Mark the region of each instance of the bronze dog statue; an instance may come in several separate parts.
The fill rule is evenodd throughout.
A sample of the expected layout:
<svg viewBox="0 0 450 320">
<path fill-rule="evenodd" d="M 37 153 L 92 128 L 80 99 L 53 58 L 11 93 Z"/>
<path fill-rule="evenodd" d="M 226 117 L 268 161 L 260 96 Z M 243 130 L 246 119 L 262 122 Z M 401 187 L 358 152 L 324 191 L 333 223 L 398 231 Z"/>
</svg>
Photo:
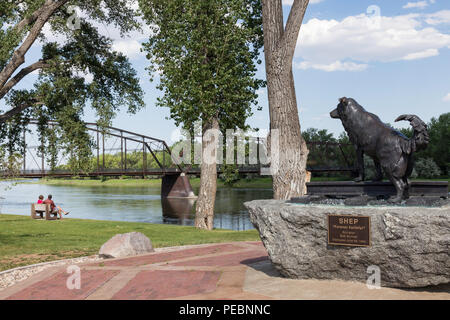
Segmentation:
<svg viewBox="0 0 450 320">
<path fill-rule="evenodd" d="M 374 162 L 376 170 L 376 177 L 375 181 L 381 181 L 383 177 L 382 168 L 396 189 L 397 193 L 395 198 L 390 201 L 395 202 L 399 202 L 403 199 L 409 198 L 409 193 L 410 183 L 408 178 L 412 172 L 414 163 L 413 153 L 418 150 L 423 149 L 429 144 L 429 137 L 426 124 L 418 117 L 414 115 L 401 115 L 395 121 L 405 120 L 409 121 L 414 131 L 413 137 L 409 139 L 399 132 L 383 123 L 376 115 L 368 112 L 353 99 L 344 97 L 339 100 L 338 107 L 330 113 L 331 118 L 340 119 L 351 141 L 356 146 L 358 176 L 354 181 L 364 181 L 364 153 L 372 158 Z"/>
</svg>

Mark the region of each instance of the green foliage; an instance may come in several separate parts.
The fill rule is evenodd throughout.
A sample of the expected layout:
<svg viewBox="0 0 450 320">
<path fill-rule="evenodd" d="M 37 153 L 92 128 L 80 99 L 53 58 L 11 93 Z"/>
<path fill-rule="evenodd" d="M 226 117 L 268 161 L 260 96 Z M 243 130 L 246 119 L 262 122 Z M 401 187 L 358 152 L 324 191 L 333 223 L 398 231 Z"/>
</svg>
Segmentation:
<svg viewBox="0 0 450 320">
<path fill-rule="evenodd" d="M 352 167 L 354 163 L 354 154 L 355 156 L 354 148 L 351 144 L 348 137 L 345 132 L 340 135 L 338 139 L 334 138 L 332 133 L 330 133 L 325 129 L 321 130 L 314 128 L 309 128 L 301 133 L 302 135 L 308 145 L 309 151 L 307 166 L 316 168 L 325 167 Z M 328 176 L 336 173 L 315 173 L 315 176 Z"/>
<path fill-rule="evenodd" d="M 0 146 L 0 173 L 1 171 L 3 175 L 4 176 L 2 177 L 7 179 L 17 177 L 17 175 L 20 171 L 21 169 L 21 165 L 22 157 L 20 153 L 14 153 L 10 154 L 5 148 L 5 147 Z"/>
<path fill-rule="evenodd" d="M 439 118 L 432 118 L 428 124 L 428 128 L 430 139 L 430 143 L 426 149 L 417 153 L 417 158 L 432 158 L 439 167 L 442 173 L 448 175 L 450 172 L 450 113 L 446 113 L 439 116 Z"/>
<path fill-rule="evenodd" d="M 120 108 L 125 108 L 132 114 L 144 106 L 143 95 L 136 73 L 125 56 L 112 50 L 112 41 L 100 34 L 96 24 L 115 25 L 123 34 L 141 28 L 136 18 L 139 13 L 131 8 L 132 0 L 76 0 L 67 2 L 54 13 L 47 22 L 51 32 L 66 40 L 57 43 L 49 41 L 41 31 L 39 38 L 43 43 L 41 60 L 46 64 L 39 72 L 39 77 L 32 88 L 25 90 L 11 89 L 4 99 L 10 109 L 29 103 L 32 107 L 9 119 L 0 123 L 0 143 L 7 144 L 10 154 L 23 149 L 22 133 L 31 118 L 39 119 L 39 138 L 43 141 L 52 169 L 56 164 L 56 155 L 61 152 L 69 155 L 71 168 L 75 172 L 82 172 L 88 170 L 92 144 L 82 119 L 86 105 L 94 109 L 101 128 L 109 124 Z M 44 5 L 45 0 L 25 0 L 19 5 L 14 1 L 2 1 L 0 5 L 0 22 L 4 28 L 0 29 L 0 71 L 9 63 L 15 50 L 22 43 L 33 24 L 32 22 L 19 32 L 15 25 Z M 69 4 L 78 6 L 83 14 L 79 29 L 73 30 L 66 25 L 71 13 L 67 13 Z M 47 120 L 57 120 L 62 129 L 47 129 Z"/>
<path fill-rule="evenodd" d="M 366 155 L 364 155 L 364 165 L 365 179 L 367 180 L 371 180 L 375 179 L 376 175 L 376 172 L 375 165 L 372 158 Z"/>
<path fill-rule="evenodd" d="M 229 187 L 233 186 L 236 182 L 240 180 L 239 173 L 239 168 L 235 165 L 225 165 L 221 168 L 223 168 L 223 172 L 220 177 L 224 184 Z"/>
<path fill-rule="evenodd" d="M 257 90 L 266 84 L 261 80 L 255 79 L 259 50 L 263 46 L 262 31 L 261 4 L 259 0 L 173 0 L 169 1 L 159 0 L 140 0 L 139 4 L 146 21 L 151 27 L 152 33 L 144 47 L 151 64 L 148 69 L 152 78 L 158 70 L 160 82 L 158 88 L 164 93 L 158 100 L 157 105 L 170 108 L 170 117 L 189 131 L 194 127 L 194 123 L 200 119 L 205 123 L 218 118 L 220 129 L 246 128 L 245 120 L 252 114 L 251 105 L 257 105 Z"/>
<path fill-rule="evenodd" d="M 441 171 L 438 165 L 430 158 L 419 158 L 415 163 L 415 169 L 416 173 L 419 178 L 427 178 L 427 179 L 439 177 L 441 175 Z"/>
</svg>

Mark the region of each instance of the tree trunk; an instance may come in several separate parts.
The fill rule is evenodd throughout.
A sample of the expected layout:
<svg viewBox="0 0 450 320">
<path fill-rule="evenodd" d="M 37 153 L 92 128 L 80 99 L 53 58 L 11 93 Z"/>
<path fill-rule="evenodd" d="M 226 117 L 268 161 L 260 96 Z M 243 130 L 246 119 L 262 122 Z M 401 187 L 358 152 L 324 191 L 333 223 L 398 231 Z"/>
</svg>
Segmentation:
<svg viewBox="0 0 450 320">
<path fill-rule="evenodd" d="M 219 124 L 217 118 L 213 118 L 210 122 L 204 124 L 202 132 L 203 133 L 202 154 L 200 189 L 196 206 L 195 227 L 200 229 L 213 230 L 214 209 L 217 186 L 217 162 L 216 162 L 219 136 L 215 134 L 219 132 Z"/>
<path fill-rule="evenodd" d="M 273 176 L 274 199 L 289 199 L 293 197 L 300 196 L 305 193 L 306 173 L 306 165 L 308 150 L 305 142 L 301 135 L 294 82 L 292 70 L 292 61 L 301 24 L 309 1 L 305 0 L 294 0 L 285 30 L 283 22 L 282 0 L 263 0 L 263 18 L 265 55 L 271 131 L 278 130 L 279 142 L 278 146 L 271 145 L 271 149 L 275 147 L 279 150 L 278 159 L 278 165 Z"/>
<path fill-rule="evenodd" d="M 301 132 L 297 107 L 294 83 L 291 70 L 288 74 L 270 71 L 267 75 L 268 83 L 270 114 L 270 124 L 271 132 L 278 129 L 279 143 L 277 149 L 279 150 L 278 159 L 278 166 L 273 176 L 274 199 L 287 199 L 300 196 L 305 193 L 306 174 L 306 163 L 308 154 L 308 150 L 305 142 L 301 135 Z"/>
</svg>

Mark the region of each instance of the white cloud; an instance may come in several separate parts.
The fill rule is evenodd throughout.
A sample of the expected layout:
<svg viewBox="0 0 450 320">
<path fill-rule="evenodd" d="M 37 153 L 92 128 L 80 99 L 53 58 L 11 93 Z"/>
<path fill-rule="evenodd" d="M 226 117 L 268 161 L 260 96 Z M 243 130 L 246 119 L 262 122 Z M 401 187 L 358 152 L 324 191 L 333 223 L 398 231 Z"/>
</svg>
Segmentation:
<svg viewBox="0 0 450 320">
<path fill-rule="evenodd" d="M 425 20 L 427 24 L 431 25 L 446 24 L 450 24 L 450 10 L 442 10 L 435 13 L 429 14 L 426 15 L 426 20 Z"/>
<path fill-rule="evenodd" d="M 140 50 L 141 50 L 141 43 L 135 40 L 115 40 L 112 46 L 113 51 L 114 50 L 120 52 L 129 57 L 130 59 L 135 58 L 142 54 Z"/>
<path fill-rule="evenodd" d="M 422 0 L 424 1 L 409 2 L 405 5 L 403 7 L 404 9 L 408 9 L 413 8 L 423 9 L 431 4 L 434 4 L 435 2 L 435 0 L 431 0 L 427 1 L 428 0 Z"/>
<path fill-rule="evenodd" d="M 425 58 L 439 55 L 439 51 L 436 49 L 428 49 L 420 52 L 412 53 L 411 53 L 407 55 L 402 59 L 404 60 L 414 60 L 421 59 Z"/>
<path fill-rule="evenodd" d="M 328 64 L 316 64 L 306 61 L 298 63 L 294 63 L 294 66 L 299 69 L 314 69 L 328 72 L 341 71 L 363 71 L 367 69 L 368 65 L 366 64 L 360 64 L 352 62 L 346 62 L 336 61 L 332 63 Z"/>
<path fill-rule="evenodd" d="M 405 5 L 402 7 L 405 9 L 414 8 L 418 8 L 422 9 L 428 6 L 429 5 L 427 1 L 419 1 L 417 2 L 409 2 Z"/>
<path fill-rule="evenodd" d="M 322 20 L 314 18 L 303 25 L 297 46 L 296 56 L 304 62 L 297 62 L 296 66 L 304 69 L 311 68 L 329 71 L 361 71 L 366 69 L 369 62 L 387 62 L 422 59 L 439 55 L 439 50 L 450 46 L 450 34 L 443 33 L 426 23 L 426 19 L 433 18 L 443 22 L 447 13 L 438 12 L 432 15 L 410 14 L 391 17 L 380 16 L 375 27 L 373 19 L 365 14 L 347 17 L 340 21 L 336 20 Z"/>
<path fill-rule="evenodd" d="M 443 99 L 444 102 L 450 102 L 450 93 L 448 93 Z"/>
</svg>

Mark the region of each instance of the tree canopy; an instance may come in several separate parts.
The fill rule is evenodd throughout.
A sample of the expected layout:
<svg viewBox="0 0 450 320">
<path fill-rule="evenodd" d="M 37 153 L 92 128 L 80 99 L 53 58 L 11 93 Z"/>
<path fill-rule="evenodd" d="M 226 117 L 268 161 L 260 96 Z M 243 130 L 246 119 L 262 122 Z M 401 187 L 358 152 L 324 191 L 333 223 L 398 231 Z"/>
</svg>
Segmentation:
<svg viewBox="0 0 450 320">
<path fill-rule="evenodd" d="M 158 100 L 158 106 L 170 107 L 171 117 L 177 125 L 181 124 L 189 131 L 197 120 L 209 121 L 213 117 L 218 117 L 221 128 L 231 129 L 236 127 L 245 128 L 245 121 L 251 114 L 251 106 L 257 104 L 257 90 L 265 83 L 261 80 L 255 79 L 256 65 L 262 43 L 261 8 L 259 0 L 175 0 L 171 1 L 155 0 L 139 0 L 146 22 L 151 26 L 153 33 L 144 47 L 151 62 L 149 67 L 150 75 L 159 74 L 159 89 L 164 93 Z"/>
<path fill-rule="evenodd" d="M 12 153 L 24 147 L 22 141 L 22 132 L 32 118 L 39 119 L 39 127 L 40 139 L 45 142 L 56 137 L 50 137 L 51 132 L 46 124 L 50 119 L 58 121 L 62 129 L 59 133 L 58 142 L 70 152 L 72 161 L 79 162 L 83 159 L 87 160 L 90 154 L 91 143 L 82 120 L 86 105 L 92 107 L 95 111 L 100 127 L 107 125 L 119 109 L 125 107 L 131 114 L 144 106 L 143 94 L 135 71 L 126 57 L 112 49 L 112 40 L 102 35 L 96 27 L 100 24 L 116 26 L 122 34 L 141 28 L 136 18 L 139 13 L 132 6 L 133 0 L 12 0 L 0 2 L 0 99 L 4 100 L 9 110 L 0 115 L 0 143 L 7 143 L 9 152 Z M 31 88 L 24 89 L 15 87 L 31 72 L 38 72 L 39 76 Z M 24 66 L 25 56 L 30 49 L 41 45 L 41 58 Z M 77 6 L 82 13 L 74 23 L 74 8 L 69 6 Z M 57 41 L 48 38 L 48 34 L 59 37 Z"/>
</svg>

